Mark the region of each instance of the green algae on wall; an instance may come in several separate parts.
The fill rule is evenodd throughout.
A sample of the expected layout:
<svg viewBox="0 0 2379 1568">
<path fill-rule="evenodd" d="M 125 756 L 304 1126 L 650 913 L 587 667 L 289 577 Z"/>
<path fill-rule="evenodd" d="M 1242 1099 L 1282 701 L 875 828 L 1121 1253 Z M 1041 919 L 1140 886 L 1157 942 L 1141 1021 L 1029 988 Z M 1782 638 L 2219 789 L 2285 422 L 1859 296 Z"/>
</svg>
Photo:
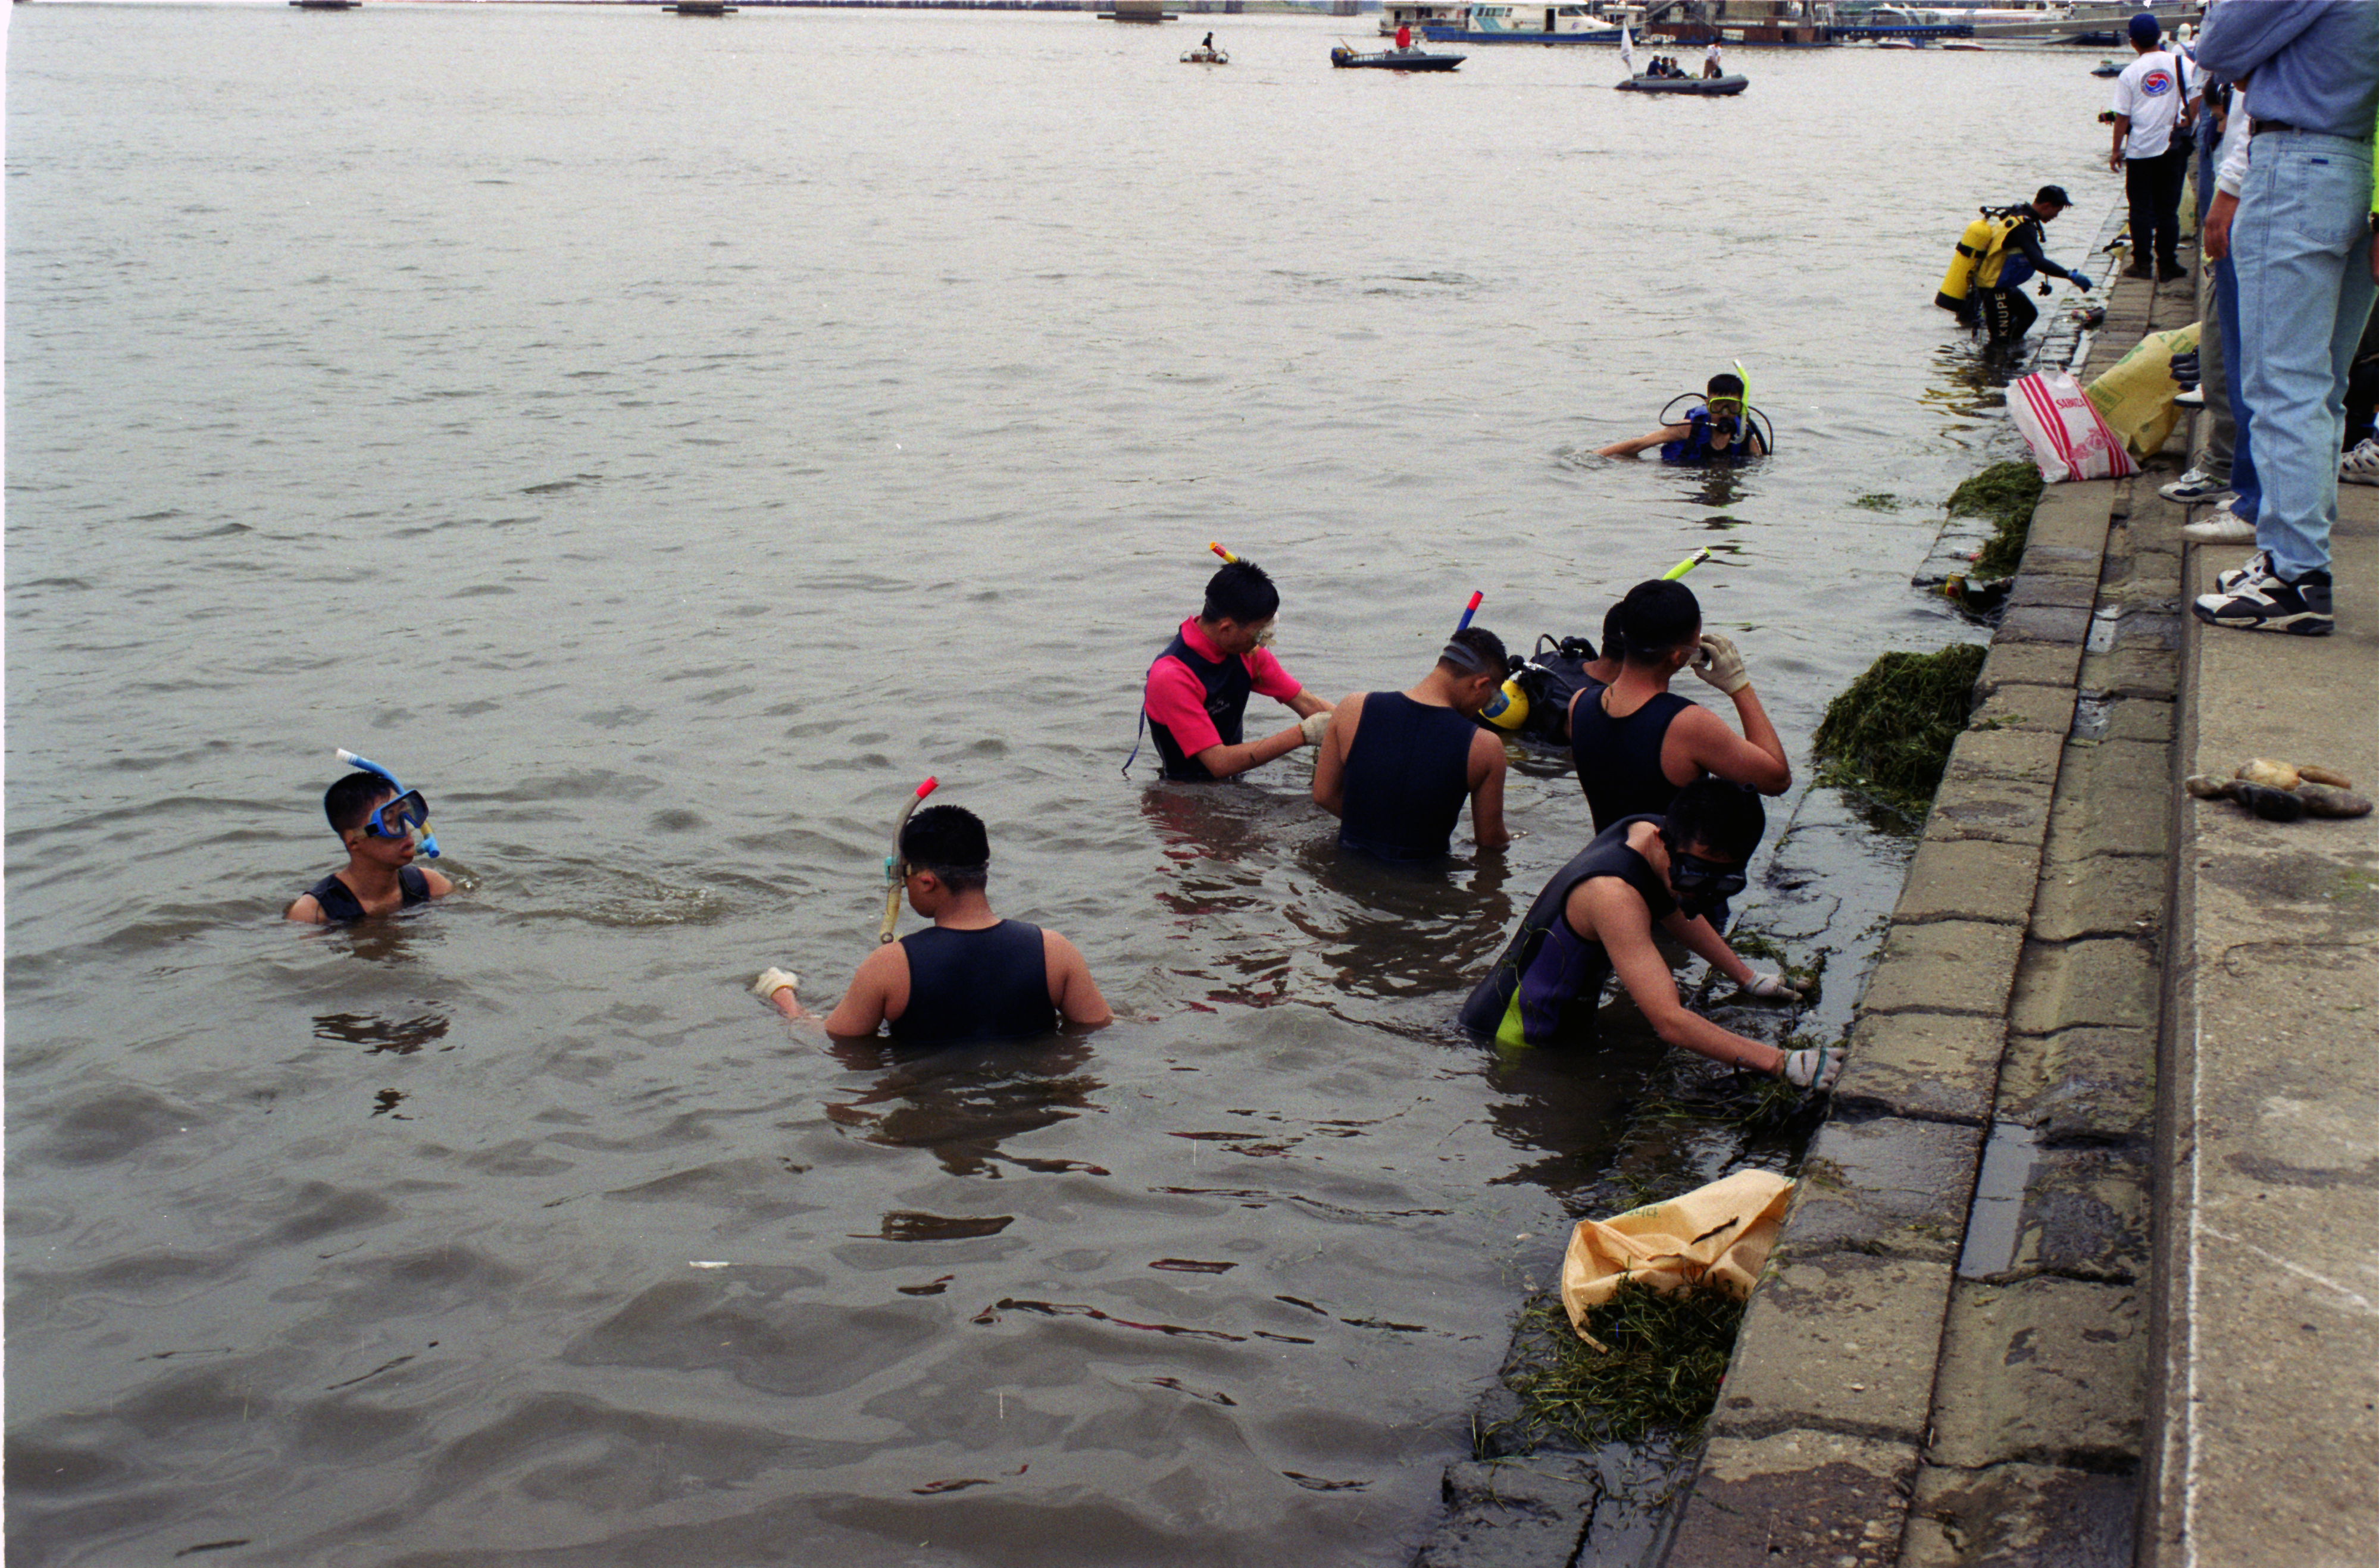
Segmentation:
<svg viewBox="0 0 2379 1568">
<path fill-rule="evenodd" d="M 1966 643 L 1928 654 L 1886 653 L 1830 704 L 1811 742 L 1820 782 L 1862 795 L 1914 826 L 1921 822 L 1937 790 L 1956 738 L 1967 728 L 1974 687 L 1987 650 L 1985 645 Z"/>
<path fill-rule="evenodd" d="M 2013 576 L 2019 568 L 2028 536 L 2029 524 L 2045 486 L 2037 467 L 2028 459 L 1999 463 L 1961 483 L 1947 503 L 1949 516 L 1975 516 L 1992 523 L 1995 534 L 1975 557 L 1973 574 L 1975 579 L 1997 580 Z"/>
</svg>

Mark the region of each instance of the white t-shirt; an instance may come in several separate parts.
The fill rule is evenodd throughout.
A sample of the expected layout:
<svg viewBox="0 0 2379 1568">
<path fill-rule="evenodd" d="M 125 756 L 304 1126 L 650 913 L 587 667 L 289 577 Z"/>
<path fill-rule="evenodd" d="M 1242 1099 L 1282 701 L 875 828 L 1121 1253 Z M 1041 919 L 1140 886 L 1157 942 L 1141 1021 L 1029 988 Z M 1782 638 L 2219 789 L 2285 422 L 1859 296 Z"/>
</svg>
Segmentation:
<svg viewBox="0 0 2379 1568">
<path fill-rule="evenodd" d="M 2174 54 L 2159 50 L 2140 54 L 2119 77 L 2111 107 L 2116 114 L 2129 117 L 2130 128 L 2124 150 L 2126 159 L 2150 159 L 2166 152 L 2185 101 L 2184 68 Z"/>
<path fill-rule="evenodd" d="M 1721 58 L 1721 47 L 1718 42 L 1713 41 L 1708 47 L 1706 54 L 1706 59 L 1712 62 L 1718 62 Z"/>
</svg>

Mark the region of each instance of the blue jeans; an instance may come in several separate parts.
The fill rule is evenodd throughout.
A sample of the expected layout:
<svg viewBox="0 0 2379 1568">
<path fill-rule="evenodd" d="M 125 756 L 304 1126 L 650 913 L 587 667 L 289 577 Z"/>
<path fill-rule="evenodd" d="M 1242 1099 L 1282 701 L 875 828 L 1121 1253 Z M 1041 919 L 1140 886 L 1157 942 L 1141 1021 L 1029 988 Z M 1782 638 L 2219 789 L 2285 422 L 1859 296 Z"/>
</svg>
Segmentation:
<svg viewBox="0 0 2379 1568">
<path fill-rule="evenodd" d="M 2263 493 L 2253 457 L 2249 404 L 2243 390 L 2237 279 L 2234 261 L 2227 257 L 2212 263 L 2214 270 L 2221 370 L 2235 432 L 2228 484 L 2236 495 L 2228 509 L 2236 517 L 2250 523 L 2256 521 Z"/>
<path fill-rule="evenodd" d="M 2286 130 L 2256 137 L 2231 235 L 2245 417 L 2240 420 L 2242 443 L 2251 433 L 2263 493 L 2256 515 L 2257 541 L 2283 579 L 2328 569 L 2337 499 L 2337 466 L 2344 431 L 2344 381 L 2375 294 L 2370 271 L 2372 151 L 2369 141 Z"/>
</svg>

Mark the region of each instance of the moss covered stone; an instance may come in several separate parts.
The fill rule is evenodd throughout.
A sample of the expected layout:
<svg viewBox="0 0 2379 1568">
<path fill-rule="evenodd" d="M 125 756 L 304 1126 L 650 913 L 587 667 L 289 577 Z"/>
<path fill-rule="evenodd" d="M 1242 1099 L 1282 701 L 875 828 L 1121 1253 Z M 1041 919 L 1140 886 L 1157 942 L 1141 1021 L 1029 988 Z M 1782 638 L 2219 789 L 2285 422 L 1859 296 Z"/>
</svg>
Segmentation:
<svg viewBox="0 0 2379 1568">
<path fill-rule="evenodd" d="M 1714 1405 L 1746 1304 L 1711 1287 L 1663 1294 L 1629 1282 L 1588 1315 L 1588 1330 L 1595 1344 L 1577 1337 L 1557 1297 L 1538 1297 L 1526 1308 L 1515 1357 L 1504 1381 L 1518 1399 L 1517 1425 L 1529 1447 L 1553 1442 L 1588 1450 L 1609 1442 L 1635 1443 L 1657 1435 L 1685 1440 L 1697 1436 Z"/>
<path fill-rule="evenodd" d="M 1957 645 L 1930 655 L 1899 652 L 1883 655 L 1830 706 L 1812 741 L 1820 781 L 1864 795 L 1911 823 L 1922 821 L 1938 787 L 1952 746 L 1968 723 L 1974 685 L 1988 649 L 1982 644 Z"/>
<path fill-rule="evenodd" d="M 2022 561 L 2032 516 L 2044 488 L 2040 472 L 2028 459 L 1996 464 L 1961 484 L 1949 500 L 1948 510 L 1950 516 L 1976 516 L 1991 523 L 1995 533 L 1975 558 L 1974 575 L 1987 580 L 2013 576 Z"/>
</svg>

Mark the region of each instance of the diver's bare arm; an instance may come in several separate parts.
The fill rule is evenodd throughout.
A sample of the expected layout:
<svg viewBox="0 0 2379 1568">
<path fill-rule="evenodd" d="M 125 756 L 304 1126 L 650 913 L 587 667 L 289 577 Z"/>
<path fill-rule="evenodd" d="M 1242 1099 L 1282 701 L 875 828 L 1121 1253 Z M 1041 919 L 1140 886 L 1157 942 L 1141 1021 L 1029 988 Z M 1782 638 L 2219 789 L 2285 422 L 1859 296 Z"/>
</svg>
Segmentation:
<svg viewBox="0 0 2379 1568">
<path fill-rule="evenodd" d="M 1739 986 L 1749 987 L 1757 978 L 1753 971 L 1704 916 L 1686 917 L 1674 910 L 1660 920 L 1664 930 Z"/>
<path fill-rule="evenodd" d="M 1721 1063 L 1769 1074 L 1780 1073 L 1784 1055 L 1774 1046 L 1734 1033 L 1683 1007 L 1672 973 L 1651 940 L 1648 917 L 1640 897 L 1617 878 L 1600 878 L 1587 884 L 1600 905 L 1609 902 L 1608 915 L 1597 909 L 1597 937 L 1604 946 L 1621 983 L 1664 1043 L 1697 1053 Z M 1632 913 L 1618 899 L 1633 899 Z"/>
</svg>

